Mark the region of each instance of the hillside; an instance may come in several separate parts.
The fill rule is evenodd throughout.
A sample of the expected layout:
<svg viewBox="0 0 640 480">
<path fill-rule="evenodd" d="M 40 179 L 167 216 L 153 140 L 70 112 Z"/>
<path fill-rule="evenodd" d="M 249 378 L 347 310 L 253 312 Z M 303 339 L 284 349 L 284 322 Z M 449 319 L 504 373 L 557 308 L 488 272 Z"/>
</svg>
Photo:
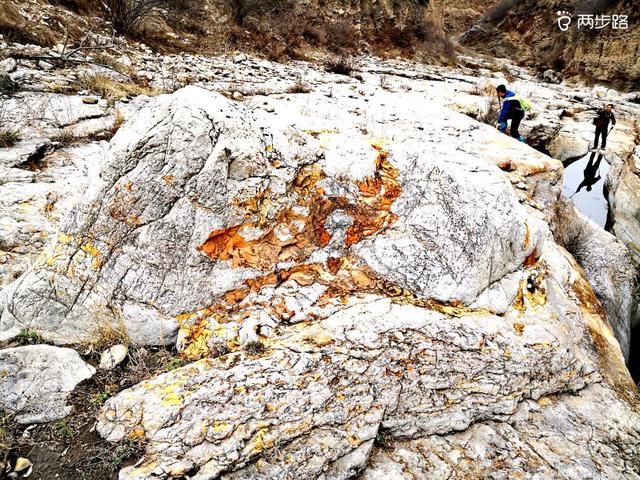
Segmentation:
<svg viewBox="0 0 640 480">
<path fill-rule="evenodd" d="M 607 83 L 622 89 L 640 90 L 640 15 L 637 2 L 629 0 L 611 0 L 593 1 L 577 0 L 560 2 L 555 0 L 530 0 L 522 1 L 504 0 L 488 11 L 486 18 L 479 22 L 462 37 L 462 43 L 491 55 L 511 58 L 522 64 L 542 70 L 551 69 L 563 72 L 568 76 Z M 613 29 L 610 25 L 602 29 L 578 28 L 578 20 L 580 14 L 603 15 L 628 15 L 628 29 Z M 568 11 L 573 21 L 566 32 L 560 31 L 557 22 L 559 10 Z"/>
</svg>

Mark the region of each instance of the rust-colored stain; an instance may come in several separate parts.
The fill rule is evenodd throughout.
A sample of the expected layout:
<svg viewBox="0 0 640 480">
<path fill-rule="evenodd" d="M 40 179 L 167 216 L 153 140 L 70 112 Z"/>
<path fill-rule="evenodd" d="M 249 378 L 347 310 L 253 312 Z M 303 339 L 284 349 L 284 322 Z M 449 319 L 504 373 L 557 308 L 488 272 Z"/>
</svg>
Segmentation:
<svg viewBox="0 0 640 480">
<path fill-rule="evenodd" d="M 530 242 L 530 231 L 529 226 L 527 222 L 525 222 L 525 230 L 524 245 L 524 249 L 525 251 L 528 247 Z"/>
<path fill-rule="evenodd" d="M 286 324 L 295 314 L 287 305 L 285 294 L 276 292 L 262 296 L 254 295 L 267 286 L 276 286 L 290 280 L 301 286 L 324 285 L 325 291 L 315 303 L 320 307 L 337 302 L 346 304 L 355 293 L 376 293 L 391 297 L 393 302 L 408 303 L 438 311 L 448 316 L 460 316 L 476 313 L 488 313 L 488 310 L 472 309 L 456 302 L 445 304 L 429 299 L 418 298 L 408 290 L 380 279 L 368 266 L 344 251 L 342 256 L 329 257 L 324 263 L 304 263 L 314 252 L 330 243 L 334 237 L 325 227 L 327 220 L 337 210 L 351 218 L 351 224 L 346 230 L 342 246 L 347 248 L 390 226 L 397 218 L 391 211 L 391 207 L 403 190 L 398 180 L 399 172 L 388 160 L 388 154 L 382 146 L 372 145 L 377 151 L 374 174 L 355 183 L 357 193 L 349 196 L 328 196 L 319 185 L 326 175 L 315 165 L 305 167 L 293 181 L 292 192 L 293 203 L 274 215 L 275 195 L 267 190 L 262 195 L 237 203 L 253 220 L 229 228 L 212 231 L 199 250 L 213 260 L 230 261 L 234 267 L 247 267 L 265 272 L 264 275 L 246 281 L 243 287 L 227 292 L 210 307 L 178 316 L 181 357 L 192 360 L 216 353 L 214 346 L 226 340 L 226 349 L 233 351 L 239 348 L 237 341 L 223 338 L 228 334 L 224 324 L 243 322 L 255 308 L 265 312 L 280 324 Z M 274 268 L 281 262 L 293 262 L 293 267 L 282 269 Z M 304 322 L 313 322 L 320 319 L 311 312 Z"/>
<path fill-rule="evenodd" d="M 520 336 L 522 336 L 524 331 L 525 325 L 521 322 L 515 322 L 513 325 L 514 330 L 515 330 L 517 335 Z"/>
<path fill-rule="evenodd" d="M 348 295 L 356 291 L 375 291 L 377 284 L 375 276 L 367 267 L 356 267 L 353 260 L 349 258 L 341 258 L 331 262 L 334 266 L 339 265 L 335 273 L 331 273 L 327 264 L 304 264 L 281 270 L 276 273 L 269 273 L 258 278 L 245 281 L 245 287 L 228 292 L 216 303 L 209 307 L 196 312 L 188 312 L 177 317 L 183 344 L 181 357 L 191 361 L 210 354 L 209 342 L 214 335 L 212 324 L 224 324 L 230 321 L 232 313 L 236 313 L 252 308 L 258 307 L 283 323 L 294 314 L 287 307 L 283 298 L 278 296 L 259 301 L 255 301 L 255 296 L 249 299 L 249 295 L 260 291 L 266 286 L 273 286 L 288 281 L 293 281 L 302 286 L 310 285 L 317 282 L 328 287 L 318 302 L 321 305 L 333 299 Z"/>
<path fill-rule="evenodd" d="M 357 183 L 359 195 L 354 198 L 326 196 L 317 183 L 326 176 L 316 167 L 304 168 L 293 182 L 293 190 L 298 199 L 296 206 L 283 210 L 269 228 L 264 228 L 265 221 L 261 214 L 259 220 L 220 230 L 214 230 L 199 249 L 213 260 L 231 260 L 233 267 L 247 267 L 269 272 L 278 262 L 291 261 L 298 263 L 304 261 L 316 250 L 329 244 L 333 235 L 324 226 L 331 213 L 339 210 L 352 217 L 352 223 L 345 233 L 344 246 L 351 246 L 391 225 L 397 218 L 390 210 L 393 203 L 399 196 L 402 190 L 398 178 L 399 172 L 388 160 L 388 153 L 378 147 L 374 175 Z M 242 202 L 250 214 L 260 213 L 265 202 L 264 197 Z M 250 239 L 248 232 L 263 231 L 259 236 Z M 308 210 L 308 214 L 295 213 Z"/>
<path fill-rule="evenodd" d="M 529 254 L 523 263 L 523 267 L 528 268 L 533 267 L 537 262 L 538 260 L 537 255 L 537 249 L 534 248 L 530 255 Z M 525 249 L 527 248 L 525 245 Z"/>
<path fill-rule="evenodd" d="M 571 285 L 582 307 L 586 309 L 590 313 L 603 317 L 606 317 L 606 313 L 602 305 L 595 295 L 592 288 L 584 278 L 580 277 Z"/>
</svg>

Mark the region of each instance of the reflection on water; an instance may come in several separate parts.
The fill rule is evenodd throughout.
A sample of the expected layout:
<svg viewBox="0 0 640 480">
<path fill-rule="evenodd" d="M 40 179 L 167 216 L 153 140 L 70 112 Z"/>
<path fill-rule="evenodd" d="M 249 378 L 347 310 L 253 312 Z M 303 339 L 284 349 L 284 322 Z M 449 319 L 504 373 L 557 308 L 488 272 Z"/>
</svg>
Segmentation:
<svg viewBox="0 0 640 480">
<path fill-rule="evenodd" d="M 572 199 L 582 213 L 604 228 L 607 219 L 608 205 L 603 193 L 604 181 L 609 170 L 609 165 L 602 153 L 588 152 L 584 155 L 570 158 L 563 162 L 565 169 L 563 185 L 563 194 Z"/>
</svg>

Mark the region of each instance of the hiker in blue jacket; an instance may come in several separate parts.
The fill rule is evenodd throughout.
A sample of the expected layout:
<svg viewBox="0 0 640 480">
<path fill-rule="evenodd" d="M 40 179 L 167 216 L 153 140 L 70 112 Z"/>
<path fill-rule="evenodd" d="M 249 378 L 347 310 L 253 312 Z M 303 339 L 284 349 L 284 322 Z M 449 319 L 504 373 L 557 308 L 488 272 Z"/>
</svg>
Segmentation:
<svg viewBox="0 0 640 480">
<path fill-rule="evenodd" d="M 521 142 L 525 142 L 524 137 L 519 134 L 519 127 L 522 120 L 524 118 L 525 112 L 531 108 L 531 103 L 527 100 L 513 92 L 506 89 L 506 85 L 499 85 L 496 89 L 497 95 L 502 101 L 502 105 L 496 127 L 502 132 L 506 134 L 507 125 L 507 121 L 511 119 L 510 135 Z"/>
</svg>

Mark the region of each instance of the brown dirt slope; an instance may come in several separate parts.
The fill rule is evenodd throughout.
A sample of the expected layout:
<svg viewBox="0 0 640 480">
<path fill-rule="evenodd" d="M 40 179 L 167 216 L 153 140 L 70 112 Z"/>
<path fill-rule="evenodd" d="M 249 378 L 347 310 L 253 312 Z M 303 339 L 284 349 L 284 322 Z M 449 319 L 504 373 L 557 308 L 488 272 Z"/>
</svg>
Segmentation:
<svg viewBox="0 0 640 480">
<path fill-rule="evenodd" d="M 462 43 L 490 54 L 518 59 L 524 64 L 544 69 L 550 68 L 561 71 L 567 75 L 580 76 L 586 79 L 610 84 L 617 88 L 635 90 L 640 89 L 640 11 L 635 0 L 571 0 L 567 1 L 549 0 L 504 0 L 488 11 L 484 20 L 474 25 L 461 39 Z M 601 30 L 577 29 L 578 14 L 628 15 L 629 28 L 625 30 L 614 30 L 610 26 Z M 560 9 L 569 11 L 574 21 L 566 32 L 560 31 L 557 24 L 557 13 Z"/>
</svg>

